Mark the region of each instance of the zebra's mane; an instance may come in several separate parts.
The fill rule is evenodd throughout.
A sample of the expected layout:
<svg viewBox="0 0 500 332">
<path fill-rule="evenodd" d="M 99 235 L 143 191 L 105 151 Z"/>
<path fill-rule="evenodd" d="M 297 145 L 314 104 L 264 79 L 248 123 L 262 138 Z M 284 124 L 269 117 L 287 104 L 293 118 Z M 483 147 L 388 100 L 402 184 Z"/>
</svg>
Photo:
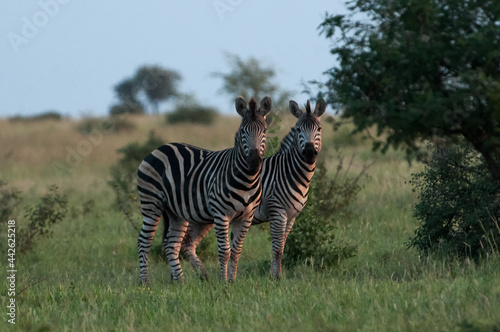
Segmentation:
<svg viewBox="0 0 500 332">
<path fill-rule="evenodd" d="M 291 150 L 293 146 L 293 143 L 295 135 L 296 130 L 296 126 L 293 126 L 290 131 L 283 139 L 280 146 L 280 151 L 279 149 L 278 153 L 285 153 Z"/>
</svg>

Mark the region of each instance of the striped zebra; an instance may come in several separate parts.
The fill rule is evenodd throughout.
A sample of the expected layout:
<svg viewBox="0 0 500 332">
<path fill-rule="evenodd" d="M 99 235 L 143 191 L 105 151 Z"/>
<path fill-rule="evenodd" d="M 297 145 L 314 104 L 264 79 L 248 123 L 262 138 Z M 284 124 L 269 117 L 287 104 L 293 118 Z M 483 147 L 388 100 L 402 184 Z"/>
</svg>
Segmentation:
<svg viewBox="0 0 500 332">
<path fill-rule="evenodd" d="M 320 117 L 325 113 L 326 105 L 323 101 L 318 102 L 313 113 L 308 100 L 305 112 L 300 109 L 296 102 L 292 100 L 289 105 L 290 112 L 298 119 L 295 125 L 282 141 L 279 153 L 264 159 L 261 176 L 261 180 L 263 188 L 261 203 L 255 212 L 252 224 L 258 224 L 269 221 L 272 240 L 272 251 L 271 274 L 276 279 L 281 279 L 281 263 L 286 239 L 292 227 L 296 217 L 303 209 L 307 201 L 309 185 L 314 173 L 317 156 L 321 149 L 321 128 Z M 202 277 L 207 278 L 206 270 L 196 254 L 196 247 L 210 229 L 212 225 L 206 225 L 202 232 L 194 229 L 190 226 L 181 248 L 195 269 L 202 273 Z"/>
<path fill-rule="evenodd" d="M 260 179 L 260 173 L 265 150 L 267 126 L 265 119 L 271 108 L 271 101 L 269 97 L 262 98 L 259 109 L 253 97 L 248 105 L 243 98 L 239 96 L 235 104 L 237 112 L 242 116 L 242 122 L 236 134 L 234 147 L 220 151 L 211 151 L 181 143 L 173 143 L 164 145 L 155 150 L 141 162 L 138 172 L 138 185 L 143 223 L 138 239 L 138 246 L 140 266 L 140 283 L 148 283 L 148 255 L 159 220 L 162 215 L 165 226 L 163 243 L 167 259 L 170 266 L 172 279 L 178 281 L 183 279 L 183 272 L 178 258 L 182 241 L 189 224 L 193 230 L 203 231 L 214 224 L 217 237 L 221 280 L 227 280 L 228 276 L 227 266 L 230 258 L 229 279 L 233 281 L 236 277 L 236 269 L 244 238 L 251 224 L 254 212 L 260 202 L 262 189 Z M 228 231 L 230 222 L 232 226 L 231 244 L 228 239 Z"/>
</svg>

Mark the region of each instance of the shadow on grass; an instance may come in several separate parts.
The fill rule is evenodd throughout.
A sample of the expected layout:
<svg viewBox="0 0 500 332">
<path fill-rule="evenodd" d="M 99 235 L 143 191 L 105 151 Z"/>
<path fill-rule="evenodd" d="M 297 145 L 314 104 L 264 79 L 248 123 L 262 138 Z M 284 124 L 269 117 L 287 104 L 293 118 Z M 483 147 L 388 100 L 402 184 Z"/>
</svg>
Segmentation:
<svg viewBox="0 0 500 332">
<path fill-rule="evenodd" d="M 487 324 L 465 321 L 458 324 L 459 331 L 466 332 L 500 332 L 500 323 L 491 324 L 489 325 Z"/>
</svg>

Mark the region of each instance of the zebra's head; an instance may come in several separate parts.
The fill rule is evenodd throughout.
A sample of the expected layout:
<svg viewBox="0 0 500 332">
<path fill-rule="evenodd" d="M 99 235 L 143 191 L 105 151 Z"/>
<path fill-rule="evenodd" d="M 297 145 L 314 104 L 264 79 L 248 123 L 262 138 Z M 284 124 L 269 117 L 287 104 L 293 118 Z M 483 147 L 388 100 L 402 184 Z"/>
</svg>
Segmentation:
<svg viewBox="0 0 500 332">
<path fill-rule="evenodd" d="M 312 111 L 308 100 L 305 106 L 307 111 L 301 110 L 295 101 L 291 100 L 289 106 L 290 112 L 299 119 L 293 129 L 294 133 L 294 139 L 293 143 L 298 150 L 300 154 L 307 163 L 312 164 L 316 161 L 317 156 L 321 149 L 321 125 L 320 118 L 324 113 L 326 109 L 326 103 L 321 100 L 317 103 L 314 111 Z"/>
<path fill-rule="evenodd" d="M 252 173 L 259 172 L 265 152 L 266 146 L 266 139 L 267 125 L 265 119 L 266 115 L 270 112 L 272 103 L 270 98 L 266 95 L 262 100 L 258 109 L 257 104 L 253 97 L 248 104 L 248 106 L 243 97 L 237 97 L 235 104 L 237 112 L 242 116 L 242 121 L 235 138 L 235 147 L 246 160 L 246 168 Z"/>
</svg>

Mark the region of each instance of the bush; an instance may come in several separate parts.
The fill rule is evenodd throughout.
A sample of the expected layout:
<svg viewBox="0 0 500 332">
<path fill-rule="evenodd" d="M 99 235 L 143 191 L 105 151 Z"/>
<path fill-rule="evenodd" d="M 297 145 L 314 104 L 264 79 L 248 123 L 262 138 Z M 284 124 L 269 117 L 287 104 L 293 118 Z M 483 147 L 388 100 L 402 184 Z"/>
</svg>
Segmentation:
<svg viewBox="0 0 500 332">
<path fill-rule="evenodd" d="M 344 158 L 340 157 L 336 173 L 333 179 L 328 178 L 324 159 L 318 159 L 315 174 L 310 186 L 307 205 L 297 218 L 286 242 L 283 259 L 284 265 L 291 267 L 305 262 L 309 264 L 320 268 L 333 266 L 342 260 L 355 256 L 357 252 L 357 246 L 336 240 L 335 235 L 337 230 L 336 221 L 345 220 L 351 215 L 350 204 L 356 197 L 360 189 L 359 181 L 369 166 L 365 166 L 361 172 L 354 178 L 347 176 L 350 166 L 345 170 L 343 164 Z M 341 174 L 342 169 L 346 171 Z"/>
<path fill-rule="evenodd" d="M 121 148 L 117 151 L 122 154 L 122 158 L 118 162 L 117 166 L 127 173 L 133 173 L 133 176 L 135 176 L 139 165 L 147 155 L 149 155 L 152 151 L 165 144 L 162 139 L 155 135 L 154 131 L 151 131 L 148 136 L 148 138 L 145 142 L 141 144 L 137 142 L 132 142 Z"/>
<path fill-rule="evenodd" d="M 188 104 L 184 105 L 178 106 L 176 110 L 166 116 L 166 122 L 172 124 L 189 122 L 187 123 L 196 123 L 200 124 L 209 125 L 213 123 L 218 116 L 218 112 L 212 108 L 208 107 L 201 106 L 196 104 Z"/>
<path fill-rule="evenodd" d="M 9 219 L 14 219 L 16 211 L 20 204 L 22 200 L 20 193 L 20 191 L 14 188 L 10 189 L 5 188 L 7 183 L 0 180 L 0 223 L 6 223 Z"/>
<path fill-rule="evenodd" d="M 362 133 L 356 132 L 354 126 L 351 125 L 352 120 L 338 119 L 331 117 L 325 118 L 325 122 L 331 124 L 333 128 L 334 132 L 334 136 L 333 141 L 336 146 L 349 147 L 354 147 L 362 145 L 365 137 Z M 369 130 L 365 131 L 369 133 Z"/>
<path fill-rule="evenodd" d="M 109 183 L 115 193 L 115 206 L 118 210 L 122 211 L 136 229 L 131 216 L 135 211 L 139 211 L 139 203 L 137 199 L 137 181 L 136 176 L 139 165 L 145 157 L 157 148 L 165 143 L 151 131 L 147 140 L 143 143 L 133 142 L 118 150 L 122 157 L 117 164 L 111 167 L 111 179 Z"/>
<path fill-rule="evenodd" d="M 30 116 L 19 116 L 11 117 L 9 120 L 12 122 L 23 122 L 42 121 L 49 120 L 58 121 L 62 120 L 62 116 L 59 112 L 55 111 L 48 111 L 36 115 Z"/>
<path fill-rule="evenodd" d="M 271 112 L 266 118 L 266 121 L 268 126 L 268 130 L 266 142 L 266 149 L 265 158 L 273 155 L 279 151 L 281 146 L 281 140 L 275 134 L 280 131 L 280 123 L 283 121 L 280 115 Z"/>
<path fill-rule="evenodd" d="M 28 207 L 25 217 L 30 221 L 28 228 L 20 231 L 17 239 L 19 243 L 21 252 L 26 252 L 33 248 L 34 244 L 39 238 L 51 236 L 51 227 L 55 224 L 63 220 L 67 211 L 67 198 L 59 193 L 57 186 L 52 186 L 46 195 L 42 196 L 41 201 L 38 205 Z"/>
<path fill-rule="evenodd" d="M 141 103 L 121 103 L 112 106 L 109 111 L 110 116 L 116 116 L 126 114 L 145 114 L 145 110 Z"/>
<path fill-rule="evenodd" d="M 71 218 L 75 219 L 76 218 L 82 218 L 90 216 L 94 217 L 98 217 L 100 214 L 98 209 L 96 209 L 96 204 L 94 199 L 90 198 L 77 205 L 73 206 L 72 205 L 70 212 Z"/>
<path fill-rule="evenodd" d="M 415 236 L 409 240 L 409 246 L 414 247 L 425 253 L 437 253 L 447 256 L 477 258 L 492 252 L 497 252 L 500 244 L 500 229 L 498 222 L 500 215 L 500 183 L 493 181 L 484 161 L 470 145 L 456 145 L 433 148 L 431 160 L 422 172 L 413 175 L 412 184 L 419 197 L 414 209 L 414 214 L 420 225 L 415 232 Z"/>
<path fill-rule="evenodd" d="M 97 131 L 104 133 L 116 133 L 121 131 L 125 131 L 134 129 L 134 124 L 129 121 L 124 117 L 115 116 L 110 118 L 86 118 L 81 120 L 76 127 L 77 131 L 85 135 L 90 135 L 92 132 Z"/>
</svg>

